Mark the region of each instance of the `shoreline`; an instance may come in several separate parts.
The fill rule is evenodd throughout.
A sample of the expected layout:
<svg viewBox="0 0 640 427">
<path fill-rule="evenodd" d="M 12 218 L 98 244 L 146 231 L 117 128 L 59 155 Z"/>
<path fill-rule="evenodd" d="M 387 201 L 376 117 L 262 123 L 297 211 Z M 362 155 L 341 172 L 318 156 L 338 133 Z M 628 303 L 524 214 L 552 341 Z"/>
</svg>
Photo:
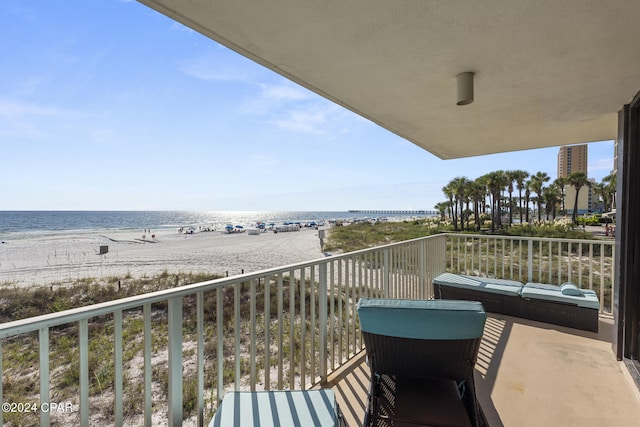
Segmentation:
<svg viewBox="0 0 640 427">
<path fill-rule="evenodd" d="M 0 246 L 0 286 L 34 287 L 69 283 L 86 278 L 101 279 L 113 277 L 136 277 L 151 276 L 165 272 L 172 273 L 205 273 L 231 275 L 262 270 L 321 258 L 325 256 L 320 249 L 318 230 L 302 228 L 300 231 L 252 234 L 246 232 L 229 234 L 218 231 L 204 231 L 191 234 L 176 233 L 175 229 L 154 231 L 155 241 L 141 232 L 124 231 L 81 233 L 70 235 L 41 236 L 37 238 L 6 240 Z M 100 246 L 108 246 L 108 252 L 100 254 Z"/>
</svg>

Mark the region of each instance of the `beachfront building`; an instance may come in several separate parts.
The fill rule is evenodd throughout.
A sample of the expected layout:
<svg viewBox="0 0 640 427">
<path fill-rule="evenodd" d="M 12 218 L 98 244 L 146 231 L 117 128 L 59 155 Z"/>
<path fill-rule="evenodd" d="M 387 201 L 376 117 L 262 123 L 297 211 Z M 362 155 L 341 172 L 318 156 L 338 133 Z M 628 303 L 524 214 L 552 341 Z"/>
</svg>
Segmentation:
<svg viewBox="0 0 640 427">
<path fill-rule="evenodd" d="M 594 211 L 593 194 L 590 184 L 581 188 L 577 194 L 578 198 L 578 215 L 583 215 Z M 576 196 L 576 191 L 575 187 L 569 184 L 565 184 L 565 210 L 568 215 L 572 215 Z M 595 184 L 595 180 L 591 178 L 587 180 L 592 184 Z"/>
<path fill-rule="evenodd" d="M 578 172 L 582 172 L 588 176 L 588 144 L 580 144 L 578 145 L 566 146 L 560 147 L 558 154 L 558 167 L 557 178 L 566 178 L 573 173 Z M 593 211 L 592 198 L 592 192 L 590 186 L 586 186 L 578 192 L 578 214 L 581 215 Z M 572 214 L 576 196 L 576 189 L 571 185 L 566 184 L 564 188 L 566 210 L 568 214 Z"/>
<path fill-rule="evenodd" d="M 637 53 L 640 36 L 640 8 L 636 0 L 545 2 L 498 0 L 487 2 L 368 1 L 328 2 L 273 1 L 141 0 L 141 2 L 444 159 L 615 139 L 618 143 L 618 212 L 615 244 L 551 241 L 559 247 L 575 247 L 576 256 L 556 267 L 562 274 L 538 278 L 545 281 L 574 280 L 598 290 L 602 302 L 599 333 L 581 332 L 506 316 L 492 316 L 485 332 L 482 360 L 477 369 L 479 398 L 490 425 L 635 425 L 640 408 L 636 381 L 640 376 L 640 200 L 636 195 L 640 173 L 640 57 Z M 49 401 L 48 330 L 62 322 L 77 322 L 80 339 L 80 424 L 88 425 L 87 317 L 107 314 L 114 316 L 114 342 L 121 345 L 122 312 L 136 307 L 151 324 L 150 305 L 160 302 L 168 306 L 168 424 L 181 425 L 183 406 L 182 298 L 203 301 L 205 291 L 222 298 L 223 289 L 232 289 L 230 303 L 249 318 L 250 342 L 292 351 L 293 342 L 284 343 L 280 331 L 260 331 L 262 338 L 256 339 L 256 316 L 270 318 L 270 300 L 257 307 L 254 298 L 240 299 L 239 288 L 248 289 L 252 296 L 268 282 L 281 304 L 283 285 L 298 278 L 302 298 L 309 283 L 318 283 L 310 313 L 300 304 L 301 314 L 320 327 L 296 331 L 299 335 L 312 337 L 300 352 L 287 357 L 292 370 L 283 370 L 283 356 L 256 355 L 256 345 L 244 348 L 237 331 L 231 348 L 221 339 L 222 325 L 214 343 L 218 398 L 227 388 L 222 372 L 231 372 L 234 387 L 239 389 L 245 366 L 251 391 L 261 384 L 276 388 L 334 387 L 351 426 L 360 423 L 368 381 L 353 304 L 361 294 L 399 298 L 431 298 L 431 278 L 444 271 L 480 273 L 500 277 L 514 275 L 526 281 L 553 269 L 537 260 L 565 259 L 540 241 L 442 235 L 423 240 L 215 282 L 195 285 L 96 307 L 0 325 L 0 337 L 33 330 L 40 336 L 41 400 Z M 116 351 L 115 424 L 122 424 L 122 351 Z M 152 425 L 151 372 L 143 383 L 145 423 Z M 500 251 L 513 247 L 547 248 L 528 260 Z M 203 375 L 198 371 L 197 389 L 199 422 L 205 424 Z M 189 355 L 203 366 L 204 337 Z M 483 248 L 484 257 L 464 252 L 466 247 Z M 144 366 L 151 366 L 151 345 L 144 355 Z M 348 326 L 336 335 L 333 321 Z M 239 314 L 228 322 L 240 330 Z M 199 308 L 197 334 L 203 335 Z M 41 423 L 46 426 L 50 415 L 42 413 Z M 288 294 L 295 303 L 295 291 Z"/>
<path fill-rule="evenodd" d="M 560 147 L 558 154 L 558 169 L 557 176 L 560 178 L 565 178 L 575 172 L 582 172 L 586 174 L 588 173 L 588 144 L 579 144 L 581 145 L 567 146 Z"/>
</svg>

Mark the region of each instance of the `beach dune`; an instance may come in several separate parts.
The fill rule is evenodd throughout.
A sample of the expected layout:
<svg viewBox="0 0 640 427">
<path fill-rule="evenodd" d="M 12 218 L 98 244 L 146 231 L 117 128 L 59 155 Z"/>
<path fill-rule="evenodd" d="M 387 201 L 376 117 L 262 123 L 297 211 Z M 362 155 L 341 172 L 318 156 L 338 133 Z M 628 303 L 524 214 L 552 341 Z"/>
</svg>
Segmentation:
<svg viewBox="0 0 640 427">
<path fill-rule="evenodd" d="M 233 275 L 276 267 L 320 258 L 324 256 L 321 251 L 317 230 L 303 229 L 297 232 L 278 233 L 266 232 L 255 235 L 244 233 L 199 232 L 192 234 L 184 234 L 168 230 L 153 232 L 154 238 L 147 232 L 113 232 L 109 234 L 83 234 L 4 241 L 0 246 L 0 285 L 41 286 L 59 283 L 68 283 L 85 278 L 133 277 L 152 276 L 163 272 L 174 273 L 209 273 Z M 100 246 L 107 246 L 108 252 L 100 254 Z"/>
</svg>

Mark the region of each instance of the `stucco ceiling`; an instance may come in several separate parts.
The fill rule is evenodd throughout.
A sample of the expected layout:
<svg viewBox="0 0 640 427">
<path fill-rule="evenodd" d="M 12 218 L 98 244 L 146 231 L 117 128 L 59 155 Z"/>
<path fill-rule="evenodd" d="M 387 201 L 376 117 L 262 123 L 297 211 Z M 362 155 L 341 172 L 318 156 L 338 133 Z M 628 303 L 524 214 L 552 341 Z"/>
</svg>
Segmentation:
<svg viewBox="0 0 640 427">
<path fill-rule="evenodd" d="M 640 2 L 636 0 L 549 0 L 527 1 L 499 0 L 351 0 L 347 1 L 255 0 L 138 0 L 143 3 L 313 91 L 353 111 L 444 159 L 534 148 L 615 139 L 617 134 L 617 111 L 640 90 Z M 466 71 L 475 71 L 475 102 L 465 106 L 456 106 L 456 74 Z"/>
</svg>

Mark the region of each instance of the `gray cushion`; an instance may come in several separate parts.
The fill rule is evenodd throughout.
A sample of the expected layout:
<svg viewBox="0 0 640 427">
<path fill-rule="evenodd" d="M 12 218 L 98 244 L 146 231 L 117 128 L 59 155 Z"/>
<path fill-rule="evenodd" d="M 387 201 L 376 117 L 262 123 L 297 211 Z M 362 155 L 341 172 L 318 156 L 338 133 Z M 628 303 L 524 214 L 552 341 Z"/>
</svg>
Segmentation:
<svg viewBox="0 0 640 427">
<path fill-rule="evenodd" d="M 405 338 L 454 340 L 459 339 L 474 339 L 482 336 L 486 319 L 486 314 L 481 303 L 474 301 L 428 300 L 370 299 L 363 298 L 359 300 L 357 308 L 362 331 L 381 335 Z"/>
<path fill-rule="evenodd" d="M 333 427 L 338 425 L 337 407 L 334 392 L 328 388 L 318 390 L 290 391 L 233 392 L 226 394 L 221 404 L 210 423 L 208 427 L 245 426 L 312 426 Z"/>
<path fill-rule="evenodd" d="M 449 286 L 482 291 L 499 294 L 514 296 L 519 296 L 523 287 L 522 283 L 517 281 L 511 280 L 490 278 L 455 274 L 451 273 L 443 273 L 433 279 L 433 283 L 443 286 Z"/>
<path fill-rule="evenodd" d="M 541 284 L 533 283 L 527 283 L 522 290 L 522 297 L 525 298 L 554 301 L 574 304 L 580 307 L 599 309 L 599 302 L 595 292 L 587 290 L 580 290 L 580 295 L 571 295 L 563 294 L 561 287 L 552 285 L 541 286 Z"/>
</svg>

